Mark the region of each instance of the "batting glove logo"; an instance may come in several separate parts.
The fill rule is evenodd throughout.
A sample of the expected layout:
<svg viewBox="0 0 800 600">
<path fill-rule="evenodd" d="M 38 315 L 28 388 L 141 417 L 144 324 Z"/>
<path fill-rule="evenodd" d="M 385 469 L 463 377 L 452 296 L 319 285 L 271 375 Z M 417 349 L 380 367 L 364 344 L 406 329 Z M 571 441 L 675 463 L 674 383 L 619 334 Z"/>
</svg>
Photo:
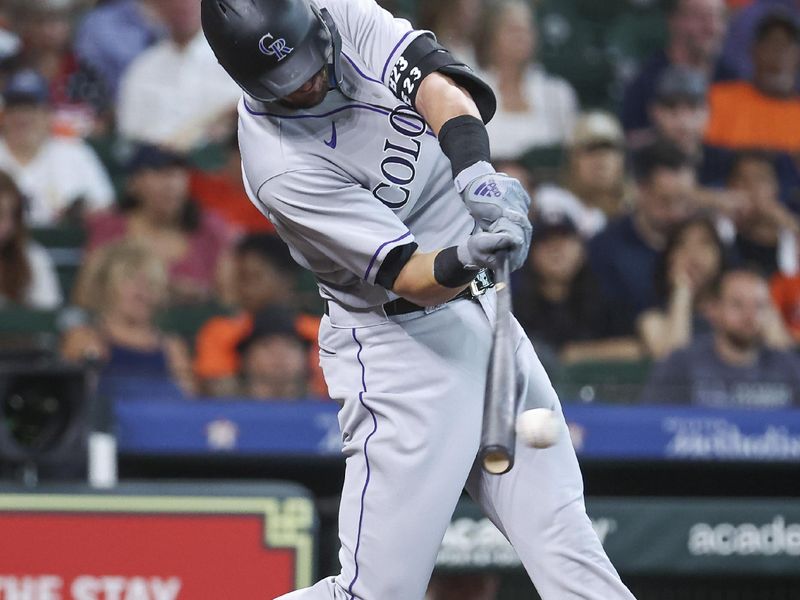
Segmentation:
<svg viewBox="0 0 800 600">
<path fill-rule="evenodd" d="M 276 40 L 272 34 L 268 33 L 259 40 L 259 49 L 263 54 L 276 57 L 279 62 L 290 55 L 294 50 L 294 48 L 288 46 L 286 40 L 282 38 Z"/>
<path fill-rule="evenodd" d="M 497 198 L 502 197 L 502 193 L 497 183 L 493 181 L 484 182 L 476 189 L 474 193 L 479 196 L 488 197 L 492 196 Z"/>
</svg>

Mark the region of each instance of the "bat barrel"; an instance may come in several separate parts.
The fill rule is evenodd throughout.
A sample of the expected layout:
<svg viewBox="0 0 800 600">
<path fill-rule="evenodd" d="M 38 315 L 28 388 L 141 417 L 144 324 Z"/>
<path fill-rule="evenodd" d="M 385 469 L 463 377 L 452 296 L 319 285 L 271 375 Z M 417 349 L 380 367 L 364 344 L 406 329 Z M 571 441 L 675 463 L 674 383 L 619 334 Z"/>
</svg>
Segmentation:
<svg viewBox="0 0 800 600">
<path fill-rule="evenodd" d="M 513 348 L 511 333 L 510 269 L 507 252 L 498 253 L 498 267 L 495 272 L 496 304 L 496 318 L 486 386 L 483 428 L 479 458 L 485 470 L 492 474 L 502 474 L 507 472 L 513 467 L 516 438 L 514 423 L 516 414 L 516 387 Z"/>
</svg>

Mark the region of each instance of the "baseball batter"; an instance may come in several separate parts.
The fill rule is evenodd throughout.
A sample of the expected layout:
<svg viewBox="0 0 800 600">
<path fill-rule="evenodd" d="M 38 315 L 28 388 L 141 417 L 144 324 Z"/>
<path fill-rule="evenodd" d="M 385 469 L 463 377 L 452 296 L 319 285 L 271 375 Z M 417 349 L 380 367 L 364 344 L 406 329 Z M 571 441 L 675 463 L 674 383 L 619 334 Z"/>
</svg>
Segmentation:
<svg viewBox="0 0 800 600">
<path fill-rule="evenodd" d="M 515 323 L 517 378 L 526 403 L 556 409 L 562 426 L 557 444 L 546 450 L 517 447 L 517 465 L 506 476 L 486 476 L 475 462 L 480 440 L 487 364 L 491 345 L 494 292 L 491 272 L 498 250 L 508 251 L 513 269 L 521 267 L 527 255 L 532 230 L 527 217 L 530 200 L 518 182 L 492 169 L 485 125 L 497 108 L 493 92 L 467 67 L 459 63 L 427 32 L 414 30 L 407 21 L 394 18 L 371 0 L 202 0 L 203 29 L 220 63 L 245 92 L 239 107 L 244 178 L 253 203 L 272 221 L 297 262 L 314 272 L 327 307 L 320 331 L 321 361 L 331 396 L 342 404 L 339 416 L 346 467 L 339 520 L 341 574 L 286 596 L 285 600 L 422 600 L 445 529 L 464 487 L 514 546 L 543 599 L 619 600 L 632 598 L 607 558 L 584 510 L 581 476 L 553 388 L 522 329 Z"/>
</svg>

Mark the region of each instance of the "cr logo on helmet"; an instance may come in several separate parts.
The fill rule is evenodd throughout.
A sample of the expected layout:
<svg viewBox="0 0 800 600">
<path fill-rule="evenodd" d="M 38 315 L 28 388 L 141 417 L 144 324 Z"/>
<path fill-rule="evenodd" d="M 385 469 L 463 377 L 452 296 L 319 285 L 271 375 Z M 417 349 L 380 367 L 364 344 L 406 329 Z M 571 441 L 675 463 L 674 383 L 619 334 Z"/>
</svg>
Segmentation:
<svg viewBox="0 0 800 600">
<path fill-rule="evenodd" d="M 288 47 L 285 39 L 281 38 L 274 41 L 274 37 L 272 34 L 268 33 L 261 38 L 259 42 L 259 49 L 263 54 L 276 57 L 279 62 L 290 55 L 295 49 L 291 47 Z"/>
</svg>

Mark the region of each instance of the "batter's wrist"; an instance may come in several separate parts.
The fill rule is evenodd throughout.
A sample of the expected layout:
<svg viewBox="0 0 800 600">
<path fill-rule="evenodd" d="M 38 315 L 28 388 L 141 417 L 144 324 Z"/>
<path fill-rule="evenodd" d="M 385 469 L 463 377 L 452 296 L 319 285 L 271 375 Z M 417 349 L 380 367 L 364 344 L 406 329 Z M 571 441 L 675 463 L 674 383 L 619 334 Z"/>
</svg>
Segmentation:
<svg viewBox="0 0 800 600">
<path fill-rule="evenodd" d="M 458 288 L 463 286 L 470 282 L 476 276 L 478 269 L 474 268 L 466 267 L 460 258 L 457 246 L 453 246 L 440 251 L 434 259 L 434 277 L 437 283 L 442 286 L 448 288 Z"/>
<path fill-rule="evenodd" d="M 461 173 L 479 163 L 491 164 L 491 157 L 488 133 L 484 124 L 480 119 L 469 115 L 461 115 L 448 120 L 440 129 L 438 137 L 443 152 L 450 160 L 454 179 L 458 179 Z"/>
</svg>

